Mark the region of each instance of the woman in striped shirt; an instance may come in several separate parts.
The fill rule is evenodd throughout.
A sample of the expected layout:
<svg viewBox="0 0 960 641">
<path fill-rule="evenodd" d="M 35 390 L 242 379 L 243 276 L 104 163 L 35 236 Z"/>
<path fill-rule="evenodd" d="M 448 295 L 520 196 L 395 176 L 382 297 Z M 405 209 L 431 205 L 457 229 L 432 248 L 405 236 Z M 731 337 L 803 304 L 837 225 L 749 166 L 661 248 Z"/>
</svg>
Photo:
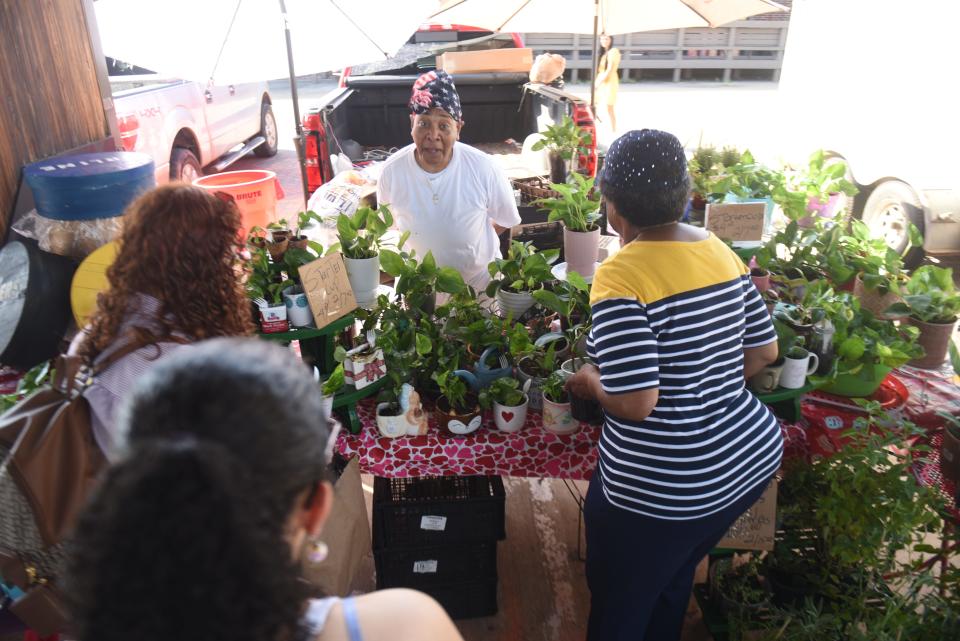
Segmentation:
<svg viewBox="0 0 960 641">
<path fill-rule="evenodd" d="M 744 382 L 778 357 L 776 337 L 770 318 L 743 262 L 715 235 L 679 222 L 690 190 L 683 147 L 673 135 L 654 130 L 630 131 L 611 145 L 603 171 L 601 188 L 609 222 L 621 237 L 623 248 L 596 271 L 591 293 L 593 324 L 587 350 L 599 367 L 583 367 L 567 384 L 576 395 L 597 400 L 606 411 L 598 467 L 591 482 L 584 511 L 588 546 L 586 573 L 592 596 L 588 636 L 592 641 L 679 639 L 696 566 L 741 514 L 757 500 L 781 463 L 782 441 L 776 417 L 745 388 Z"/>
</svg>

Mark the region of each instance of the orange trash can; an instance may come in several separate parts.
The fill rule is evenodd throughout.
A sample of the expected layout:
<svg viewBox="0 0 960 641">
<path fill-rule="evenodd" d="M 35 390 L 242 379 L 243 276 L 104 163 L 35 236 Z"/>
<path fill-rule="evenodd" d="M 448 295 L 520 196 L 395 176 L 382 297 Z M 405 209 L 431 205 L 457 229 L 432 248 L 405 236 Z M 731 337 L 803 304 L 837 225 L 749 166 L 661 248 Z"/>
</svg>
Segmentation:
<svg viewBox="0 0 960 641">
<path fill-rule="evenodd" d="M 276 173 L 268 170 L 245 170 L 241 171 L 225 172 L 197 178 L 192 184 L 211 191 L 222 191 L 233 196 L 242 216 L 244 233 L 254 226 L 265 227 L 276 220 L 276 208 L 279 186 Z"/>
</svg>

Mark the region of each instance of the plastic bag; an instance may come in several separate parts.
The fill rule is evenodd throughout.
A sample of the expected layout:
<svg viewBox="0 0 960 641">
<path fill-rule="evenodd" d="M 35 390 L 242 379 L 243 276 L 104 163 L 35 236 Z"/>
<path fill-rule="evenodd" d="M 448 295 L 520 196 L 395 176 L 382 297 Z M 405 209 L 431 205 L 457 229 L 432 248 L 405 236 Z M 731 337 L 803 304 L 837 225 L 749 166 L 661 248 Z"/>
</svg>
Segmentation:
<svg viewBox="0 0 960 641">
<path fill-rule="evenodd" d="M 335 226 L 337 216 L 341 213 L 351 215 L 356 212 L 359 206 L 364 185 L 349 182 L 348 178 L 353 172 L 344 172 L 319 188 L 312 194 L 308 202 L 308 209 L 318 214 L 323 220 L 326 226 Z"/>
<path fill-rule="evenodd" d="M 537 56 L 531 68 L 529 78 L 533 82 L 548 84 L 562 76 L 565 70 L 565 58 L 558 54 L 545 53 Z"/>
<path fill-rule="evenodd" d="M 80 261 L 102 245 L 118 238 L 123 228 L 123 216 L 88 220 L 69 221 L 46 218 L 33 209 L 14 224 L 13 229 L 22 236 L 37 240 L 40 250 L 69 257 Z"/>
</svg>

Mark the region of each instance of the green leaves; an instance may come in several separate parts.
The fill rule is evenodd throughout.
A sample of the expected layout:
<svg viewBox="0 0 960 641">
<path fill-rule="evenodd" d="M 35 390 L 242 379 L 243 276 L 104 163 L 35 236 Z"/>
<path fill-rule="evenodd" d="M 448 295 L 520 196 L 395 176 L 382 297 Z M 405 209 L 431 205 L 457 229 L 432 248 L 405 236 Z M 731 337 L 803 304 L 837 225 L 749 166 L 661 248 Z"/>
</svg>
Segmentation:
<svg viewBox="0 0 960 641">
<path fill-rule="evenodd" d="M 340 214 L 337 219 L 337 226 L 340 249 L 346 258 L 357 259 L 373 258 L 377 256 L 381 249 L 381 240 L 393 223 L 394 219 L 387 205 L 382 205 L 375 210 L 368 207 L 361 207 L 352 215 Z"/>
<path fill-rule="evenodd" d="M 323 384 L 321 388 L 322 392 L 325 396 L 334 396 L 345 384 L 345 377 L 343 365 L 340 362 L 328 378 Z"/>
<path fill-rule="evenodd" d="M 379 254 L 380 258 L 380 265 L 384 272 L 395 277 L 399 277 L 403 274 L 405 263 L 403 258 L 397 253 L 391 250 L 386 249 L 382 249 Z"/>
<path fill-rule="evenodd" d="M 852 336 L 843 341 L 838 348 L 838 353 L 842 358 L 853 361 L 859 360 L 863 355 L 866 349 L 866 345 L 862 339 L 856 336 Z"/>
<path fill-rule="evenodd" d="M 466 289 L 466 284 L 458 271 L 451 267 L 441 267 L 436 274 L 436 285 L 437 291 L 450 294 L 458 294 L 463 293 Z"/>
<path fill-rule="evenodd" d="M 428 336 L 418 332 L 415 339 L 416 345 L 416 350 L 419 355 L 424 356 L 428 354 L 432 351 L 432 342 Z"/>
<path fill-rule="evenodd" d="M 589 147 L 592 143 L 592 136 L 584 130 L 577 126 L 570 116 L 565 115 L 561 122 L 550 125 L 542 132 L 543 138 L 537 141 L 532 147 L 532 151 L 540 151 L 546 149 L 559 153 L 566 160 L 571 159 L 575 153 L 587 153 Z"/>
<path fill-rule="evenodd" d="M 551 183 L 551 187 L 561 195 L 556 198 L 548 198 L 536 200 L 533 204 L 538 205 L 548 212 L 548 221 L 553 222 L 560 221 L 571 231 L 587 232 L 596 229 L 595 221 L 599 219 L 600 194 L 594 190 L 594 179 L 585 177 L 575 172 L 569 176 L 573 183 L 563 184 Z"/>
</svg>

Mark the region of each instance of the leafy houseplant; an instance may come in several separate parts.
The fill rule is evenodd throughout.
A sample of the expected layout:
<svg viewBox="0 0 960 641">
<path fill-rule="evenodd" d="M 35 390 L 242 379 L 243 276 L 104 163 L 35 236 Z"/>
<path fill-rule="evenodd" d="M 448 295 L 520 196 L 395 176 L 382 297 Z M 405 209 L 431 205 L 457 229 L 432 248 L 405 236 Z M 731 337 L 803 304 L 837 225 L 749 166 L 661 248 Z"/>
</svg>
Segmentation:
<svg viewBox="0 0 960 641">
<path fill-rule="evenodd" d="M 499 430 L 506 432 L 516 432 L 523 427 L 527 414 L 528 400 L 526 395 L 520 387 L 520 383 L 516 379 L 507 377 L 494 380 L 489 387 L 480 392 L 480 398 L 481 406 L 492 410 L 495 424 Z"/>
<path fill-rule="evenodd" d="M 460 273 L 452 267 L 438 267 L 432 252 L 428 251 L 422 261 L 418 262 L 413 251 L 408 253 L 402 251 L 402 242 L 406 239 L 402 237 L 398 253 L 388 249 L 380 249 L 380 263 L 384 271 L 390 275 L 398 278 L 396 291 L 409 310 L 429 315 L 435 311 L 436 293 L 457 294 L 464 293 L 467 287 Z"/>
<path fill-rule="evenodd" d="M 858 191 L 855 185 L 846 179 L 846 165 L 842 162 L 832 162 L 823 150 L 818 150 L 810 156 L 807 167 L 800 171 L 787 170 L 775 175 L 776 180 L 771 191 L 773 199 L 782 209 L 787 218 L 792 221 L 802 221 L 803 226 L 812 226 L 811 212 L 819 212 L 821 216 L 832 217 L 834 213 L 826 210 L 838 201 L 841 194 L 849 197 L 855 195 Z"/>
<path fill-rule="evenodd" d="M 305 249 L 308 245 L 309 241 L 306 235 L 303 234 L 303 230 L 312 225 L 313 222 L 322 222 L 321 217 L 312 210 L 298 212 L 297 227 L 290 239 L 289 248 L 296 248 Z"/>
<path fill-rule="evenodd" d="M 936 369 L 942 365 L 952 342 L 952 335 L 960 310 L 960 296 L 954 287 L 952 268 L 942 268 L 932 265 L 925 265 L 915 269 L 906 285 L 902 303 L 895 304 L 888 309 L 887 313 L 899 318 L 907 317 L 909 323 L 919 329 L 919 341 L 925 352 L 925 356 L 913 360 L 910 364 L 918 367 Z"/>
<path fill-rule="evenodd" d="M 502 315 L 518 318 L 534 304 L 532 292 L 541 288 L 543 283 L 553 278 L 550 265 L 559 257 L 559 250 L 547 250 L 539 253 L 534 249 L 532 243 L 523 243 L 512 240 L 506 258 L 497 258 L 488 265 L 488 271 L 492 279 L 486 289 L 487 296 L 496 297 Z"/>
<path fill-rule="evenodd" d="M 247 296 L 258 305 L 262 330 L 266 332 L 282 332 L 288 329 L 286 309 L 283 304 L 282 293 L 285 288 L 295 285 L 293 281 L 285 279 L 281 264 L 272 262 L 268 250 L 264 247 L 251 243 L 251 255 L 245 287 Z"/>
<path fill-rule="evenodd" d="M 379 285 L 380 264 L 379 259 L 382 238 L 393 223 L 393 216 L 385 204 L 375 210 L 368 207 L 361 207 L 353 215 L 339 214 L 337 221 L 338 242 L 330 251 L 340 250 L 343 255 L 348 277 L 359 306 L 370 306 L 376 299 L 376 291 Z"/>
<path fill-rule="evenodd" d="M 343 365 L 341 362 L 336 367 L 326 380 L 321 386 L 321 390 L 324 396 L 332 397 L 344 387 L 345 383 L 345 375 Z"/>
<path fill-rule="evenodd" d="M 720 160 L 717 150 L 712 146 L 706 146 L 700 145 L 694 152 L 688 163 L 688 172 L 691 176 L 693 192 L 692 197 L 694 209 L 700 210 L 704 209 L 712 189 L 712 183 L 717 173 L 717 166 Z"/>
<path fill-rule="evenodd" d="M 542 407 L 542 386 L 546 378 L 556 371 L 559 365 L 557 356 L 556 341 L 548 343 L 545 347 L 538 348 L 534 347 L 532 351 L 515 351 L 511 345 L 511 352 L 517 365 L 517 375 L 521 382 L 525 383 L 530 379 L 530 386 L 528 392 L 531 408 L 539 411 Z"/>
<path fill-rule="evenodd" d="M 560 194 L 557 198 L 539 199 L 533 203 L 548 212 L 548 222 L 562 222 L 564 229 L 564 255 L 569 271 L 576 271 L 586 278 L 590 278 L 594 273 L 599 251 L 600 229 L 596 222 L 599 218 L 600 196 L 594 189 L 594 179 L 574 174 L 572 183 L 566 184 L 555 184 L 551 186 Z"/>
<path fill-rule="evenodd" d="M 447 370 L 435 374 L 434 377 L 440 389 L 442 395 L 437 403 L 436 417 L 441 427 L 448 435 L 456 437 L 467 435 L 475 431 L 480 427 L 481 421 L 480 409 L 476 395 L 468 391 L 467 385 L 463 379 L 455 372 Z"/>
<path fill-rule="evenodd" d="M 544 382 L 542 387 L 543 401 L 543 425 L 545 430 L 558 434 L 569 434 L 576 431 L 579 427 L 579 423 L 571 415 L 569 398 L 564 386 L 566 382 L 560 372 L 554 371 Z"/>
<path fill-rule="evenodd" d="M 548 149 L 550 164 L 550 180 L 554 183 L 565 183 L 569 172 L 575 169 L 575 162 L 578 155 L 588 153 L 588 148 L 592 143 L 592 137 L 589 133 L 577 126 L 570 116 L 565 116 L 560 123 L 549 125 L 543 133 L 543 138 L 535 143 L 532 148 L 533 152 Z"/>
</svg>

